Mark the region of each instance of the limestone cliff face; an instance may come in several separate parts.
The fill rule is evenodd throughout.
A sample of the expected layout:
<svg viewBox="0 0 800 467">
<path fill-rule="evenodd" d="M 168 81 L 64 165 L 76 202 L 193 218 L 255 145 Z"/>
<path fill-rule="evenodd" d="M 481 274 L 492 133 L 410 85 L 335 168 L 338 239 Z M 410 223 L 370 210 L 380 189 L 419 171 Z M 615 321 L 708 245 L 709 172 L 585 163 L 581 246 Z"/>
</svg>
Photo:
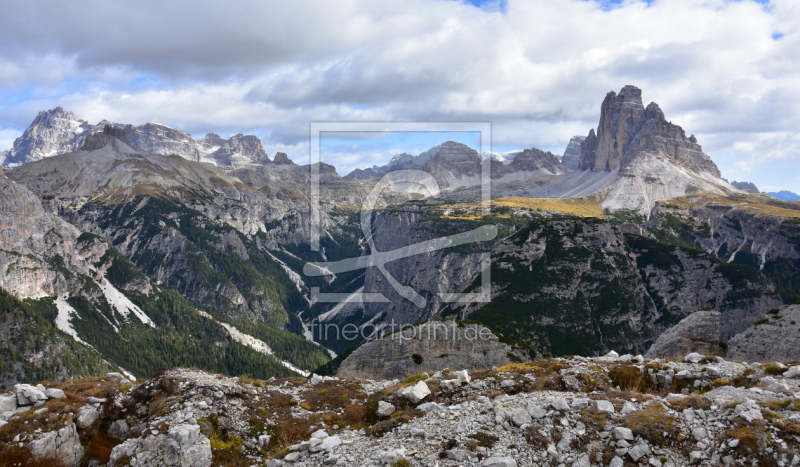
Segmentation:
<svg viewBox="0 0 800 467">
<path fill-rule="evenodd" d="M 800 360 L 800 309 L 800 305 L 795 304 L 781 307 L 767 313 L 764 317 L 749 328 L 729 341 L 728 358 L 732 360 L 768 362 L 775 361 L 790 362 Z"/>
<path fill-rule="evenodd" d="M 725 264 L 709 254 L 664 244 L 640 235 L 626 233 L 625 229 L 597 219 L 538 220 L 492 247 L 492 299 L 490 303 L 450 307 L 461 318 L 475 319 L 490 326 L 510 338 L 526 342 L 545 353 L 564 354 L 602 354 L 612 349 L 641 353 L 645 351 L 660 333 L 698 309 L 713 307 L 722 313 L 721 335 L 724 341 L 747 328 L 766 309 L 779 303 L 774 287 L 767 278 L 748 266 Z"/>
<path fill-rule="evenodd" d="M 596 171 L 612 171 L 626 166 L 641 153 L 653 153 L 665 158 L 676 165 L 695 172 L 706 172 L 719 178 L 721 174 L 715 164 L 702 150 L 694 136 L 687 137 L 681 127 L 666 120 L 664 114 L 656 103 L 652 102 L 645 108 L 642 102 L 642 91 L 637 87 L 629 85 L 622 88 L 619 94 L 609 92 L 603 102 L 601 108 L 601 114 L 596 139 L 592 131 L 582 145 L 580 169 Z"/>
<path fill-rule="evenodd" d="M 530 148 L 523 151 L 516 155 L 514 159 L 509 164 L 496 166 L 499 169 L 492 172 L 493 177 L 501 176 L 505 173 L 526 171 L 530 172 L 541 171 L 545 171 L 557 175 L 568 173 L 569 171 L 552 153 L 540 150 L 536 148 Z"/>
<path fill-rule="evenodd" d="M 634 210 L 647 215 L 656 202 L 699 193 L 726 195 L 734 194 L 736 190 L 722 179 L 719 170 L 712 160 L 704 153 L 693 135 L 687 137 L 683 129 L 667 120 L 657 104 L 651 103 L 645 108 L 642 102 L 640 89 L 627 85 L 617 94 L 612 91 L 606 97 L 601 107 L 601 114 L 597 132 L 591 131 L 582 144 L 579 168 L 583 171 L 616 173 L 614 182 L 596 192 L 595 196 L 600 200 L 602 208 L 614 211 L 623 210 Z"/>
<path fill-rule="evenodd" d="M 581 146 L 587 137 L 578 135 L 571 138 L 565 150 L 561 161 L 564 166 L 571 170 L 578 170 L 580 165 L 581 150 Z"/>
<path fill-rule="evenodd" d="M 92 267 L 91 263 L 98 260 L 105 252 L 105 245 L 82 246 L 76 241 L 81 234 L 79 230 L 56 215 L 45 211 L 39 198 L 24 186 L 10 180 L 0 171 L 0 257 L 0 287 L 20 298 L 35 298 L 73 292 L 80 286 L 70 279 L 71 275 L 68 271 L 89 274 Z"/>
<path fill-rule="evenodd" d="M 688 316 L 659 336 L 654 344 L 650 347 L 645 355 L 646 358 L 656 358 L 682 360 L 685 355 L 693 352 L 705 355 L 720 355 L 725 354 L 720 346 L 720 335 L 721 313 L 711 310 L 700 310 Z"/>
<path fill-rule="evenodd" d="M 28 162 L 37 160 L 54 155 L 77 150 L 82 146 L 84 136 L 91 127 L 89 123 L 76 117 L 72 112 L 66 111 L 60 107 L 40 112 L 22 135 L 14 141 L 13 147 L 6 155 L 5 159 L 0 161 L 3 166 L 17 166 Z"/>
<path fill-rule="evenodd" d="M 411 327 L 363 345 L 354 351 L 341 363 L 337 375 L 341 377 L 394 379 L 425 372 L 431 373 L 448 368 L 453 370 L 490 368 L 509 363 L 509 353 L 513 350 L 511 346 L 499 342 L 499 338 L 486 327 L 475 324 L 460 324 L 454 321 L 434 321 Z"/>
</svg>

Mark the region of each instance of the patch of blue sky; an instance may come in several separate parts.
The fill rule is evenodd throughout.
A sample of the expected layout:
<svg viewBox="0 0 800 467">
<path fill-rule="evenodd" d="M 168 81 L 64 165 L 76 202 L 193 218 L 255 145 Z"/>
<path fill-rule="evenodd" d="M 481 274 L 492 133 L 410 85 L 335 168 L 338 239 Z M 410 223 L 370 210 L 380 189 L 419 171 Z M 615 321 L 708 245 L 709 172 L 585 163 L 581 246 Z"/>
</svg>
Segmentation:
<svg viewBox="0 0 800 467">
<path fill-rule="evenodd" d="M 34 96 L 35 89 L 29 85 L 24 87 L 13 91 L 8 93 L 0 93 L 0 105 L 12 105 L 29 100 Z"/>
</svg>

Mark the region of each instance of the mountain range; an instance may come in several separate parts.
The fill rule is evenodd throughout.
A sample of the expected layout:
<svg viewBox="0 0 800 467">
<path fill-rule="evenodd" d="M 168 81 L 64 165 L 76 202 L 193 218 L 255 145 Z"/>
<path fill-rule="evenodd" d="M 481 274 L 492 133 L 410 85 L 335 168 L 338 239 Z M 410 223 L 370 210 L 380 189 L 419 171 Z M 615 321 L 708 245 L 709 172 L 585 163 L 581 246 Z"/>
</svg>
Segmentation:
<svg viewBox="0 0 800 467">
<path fill-rule="evenodd" d="M 480 321 L 539 355 L 599 355 L 611 349 L 644 352 L 659 334 L 698 309 L 710 307 L 721 313 L 721 339 L 726 341 L 745 330 L 768 310 L 800 298 L 800 206 L 728 184 L 694 137 L 667 120 L 656 103 L 644 106 L 640 89 L 626 85 L 619 93 L 609 92 L 601 105 L 598 127 L 570 140 L 562 157 L 534 148 L 503 155 L 484 154 L 449 140 L 418 155 L 398 154 L 386 165 L 357 170 L 343 177 L 330 164 L 298 165 L 282 152 L 270 159 L 256 135 L 237 135 L 225 140 L 212 132 L 197 141 L 183 131 L 152 123 L 137 126 L 104 121 L 93 125 L 60 108 L 42 112 L 2 156 L 4 169 L 0 176 L 0 288 L 7 311 L 0 325 L 0 340 L 11 352 L 4 354 L 4 384 L 31 379 L 31 375 L 82 376 L 113 368 L 142 378 L 160 367 L 193 366 L 211 371 L 267 377 L 309 372 L 394 326 L 450 317 Z M 385 263 L 385 271 L 374 267 L 308 276 L 306 266 L 401 249 L 448 235 L 460 235 L 489 224 L 499 233 L 494 239 L 431 250 Z M 465 303 L 446 299 L 482 290 L 482 272 L 490 272 L 490 302 Z M 391 181 L 375 200 L 369 195 L 381 178 L 398 170 L 416 170 L 413 180 Z M 44 351 L 18 331 L 37 322 L 36 336 L 57 336 Z M 352 326 L 361 331 L 355 340 L 325 333 L 325 325 Z M 490 170 L 491 214 L 482 215 L 483 170 Z M 366 236 L 361 208 L 366 199 L 376 202 Z M 411 287 L 422 300 L 414 303 L 398 292 L 392 281 Z M 339 302 L 324 302 L 318 292 L 347 298 Z M 433 192 L 422 193 L 419 183 L 435 179 Z M 76 349 L 72 361 L 61 358 L 65 348 Z M 314 219 L 319 221 L 319 249 L 315 247 Z M 362 301 L 363 293 L 385 298 L 377 302 Z M 319 190 L 312 189 L 311 179 L 319 173 Z"/>
</svg>

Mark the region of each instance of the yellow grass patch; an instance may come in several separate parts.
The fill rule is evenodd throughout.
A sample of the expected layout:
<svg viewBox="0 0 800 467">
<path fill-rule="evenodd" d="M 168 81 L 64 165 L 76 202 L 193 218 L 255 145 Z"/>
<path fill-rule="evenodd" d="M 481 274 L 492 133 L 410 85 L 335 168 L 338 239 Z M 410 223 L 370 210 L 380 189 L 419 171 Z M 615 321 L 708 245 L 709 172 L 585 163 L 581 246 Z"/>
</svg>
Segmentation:
<svg viewBox="0 0 800 467">
<path fill-rule="evenodd" d="M 667 206 L 673 205 L 683 209 L 687 209 L 693 206 L 699 206 L 707 204 L 715 204 L 733 207 L 733 208 L 768 216 L 790 218 L 800 218 L 800 204 L 797 205 L 797 209 L 792 209 L 766 204 L 761 202 L 761 197 L 753 197 L 745 199 L 734 199 L 716 195 L 704 194 L 688 197 L 678 198 L 666 201 L 661 203 Z"/>
</svg>

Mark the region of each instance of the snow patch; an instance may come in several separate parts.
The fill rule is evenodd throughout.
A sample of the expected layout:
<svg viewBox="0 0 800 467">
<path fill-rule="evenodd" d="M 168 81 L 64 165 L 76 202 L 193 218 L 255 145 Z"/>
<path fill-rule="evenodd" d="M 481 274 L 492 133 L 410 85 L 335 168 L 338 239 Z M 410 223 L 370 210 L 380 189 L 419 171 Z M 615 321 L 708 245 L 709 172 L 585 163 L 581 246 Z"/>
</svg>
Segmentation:
<svg viewBox="0 0 800 467">
<path fill-rule="evenodd" d="M 263 341 L 252 336 L 242 332 L 235 327 L 229 324 L 220 322 L 216 320 L 209 314 L 201 310 L 196 310 L 198 314 L 219 324 L 227 331 L 233 340 L 254 350 L 260 353 L 272 356 L 283 366 L 304 376 L 310 376 L 310 372 L 301 369 L 289 362 L 279 359 L 269 345 Z"/>
<path fill-rule="evenodd" d="M 154 328 L 156 327 L 155 323 L 146 315 L 144 311 L 134 304 L 123 294 L 117 289 L 104 277 L 98 283 L 103 292 L 108 303 L 122 316 L 127 319 L 130 313 L 133 313 L 141 322 Z"/>
<path fill-rule="evenodd" d="M 290 268 L 282 261 L 276 257 L 270 252 L 267 250 L 265 250 L 270 257 L 277 262 L 282 267 L 296 287 L 310 305 L 312 301 L 305 295 L 304 291 L 305 285 L 300 275 L 294 271 Z"/>
<path fill-rule="evenodd" d="M 94 348 L 79 337 L 76 330 L 72 326 L 72 318 L 81 319 L 76 310 L 67 303 L 68 295 L 56 297 L 54 302 L 58 312 L 55 320 L 55 324 L 58 329 L 72 337 L 75 341 L 94 349 Z"/>
<path fill-rule="evenodd" d="M 281 365 L 306 377 L 310 376 L 310 373 L 295 366 L 289 362 L 278 359 L 269 345 L 259 339 L 242 332 L 233 326 L 226 323 L 218 323 L 227 330 L 233 340 L 254 350 L 260 353 L 269 355 L 275 357 Z"/>
<path fill-rule="evenodd" d="M 327 312 L 322 314 L 318 316 L 319 321 L 327 321 L 339 315 L 346 305 L 353 303 L 360 303 L 359 299 L 364 289 L 363 285 L 357 290 L 347 297 L 346 299 L 339 303 Z"/>
</svg>

